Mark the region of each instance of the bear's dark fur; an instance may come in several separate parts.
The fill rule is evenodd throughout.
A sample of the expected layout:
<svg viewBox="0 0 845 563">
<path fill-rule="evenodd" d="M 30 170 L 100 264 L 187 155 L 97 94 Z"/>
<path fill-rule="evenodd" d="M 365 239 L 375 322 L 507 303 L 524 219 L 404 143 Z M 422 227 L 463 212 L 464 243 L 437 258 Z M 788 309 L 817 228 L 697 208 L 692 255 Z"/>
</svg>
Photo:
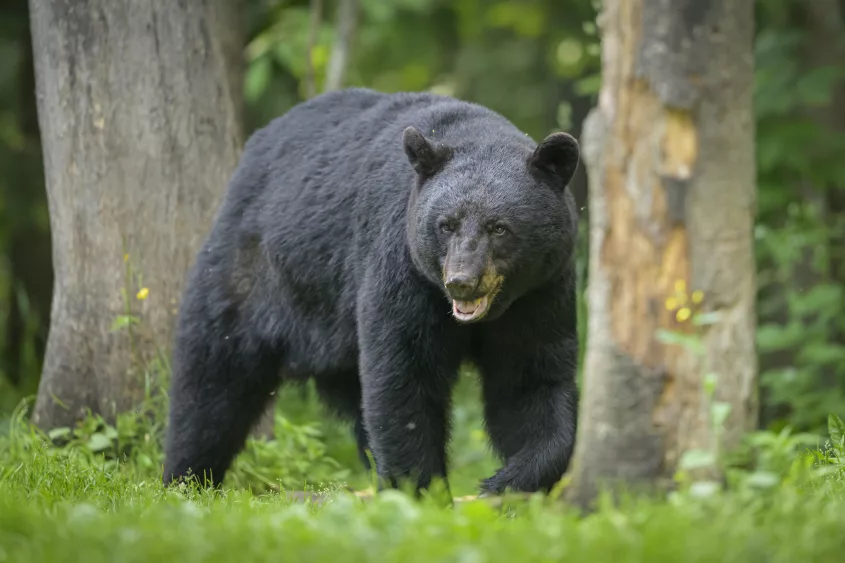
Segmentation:
<svg viewBox="0 0 845 563">
<path fill-rule="evenodd" d="M 577 141 L 562 132 L 548 136 L 539 146 L 500 115 L 474 104 L 425 93 L 384 94 L 364 89 L 349 89 L 319 96 L 292 109 L 250 137 L 213 227 L 189 275 L 181 307 L 175 344 L 164 483 L 191 473 L 219 483 L 280 382 L 313 378 L 323 401 L 354 423 L 360 450 L 371 449 L 379 475 L 392 486 L 406 479 L 423 489 L 435 478 L 446 479 L 450 397 L 461 361 L 473 362 L 481 376 L 487 430 L 504 466 L 480 485 L 484 493 L 547 490 L 563 475 L 571 458 L 576 430 L 576 286 L 573 260 L 577 221 L 574 201 L 567 186 L 579 161 Z"/>
</svg>

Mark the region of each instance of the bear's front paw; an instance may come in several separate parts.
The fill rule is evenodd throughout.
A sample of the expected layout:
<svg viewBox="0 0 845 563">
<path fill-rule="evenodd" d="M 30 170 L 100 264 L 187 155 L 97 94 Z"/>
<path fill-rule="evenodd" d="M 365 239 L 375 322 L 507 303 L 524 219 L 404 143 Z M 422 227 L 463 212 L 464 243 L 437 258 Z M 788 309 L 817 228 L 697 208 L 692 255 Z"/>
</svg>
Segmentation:
<svg viewBox="0 0 845 563">
<path fill-rule="evenodd" d="M 497 474 L 481 481 L 479 498 L 501 495 L 505 492 L 506 484 L 499 474 Z"/>
</svg>

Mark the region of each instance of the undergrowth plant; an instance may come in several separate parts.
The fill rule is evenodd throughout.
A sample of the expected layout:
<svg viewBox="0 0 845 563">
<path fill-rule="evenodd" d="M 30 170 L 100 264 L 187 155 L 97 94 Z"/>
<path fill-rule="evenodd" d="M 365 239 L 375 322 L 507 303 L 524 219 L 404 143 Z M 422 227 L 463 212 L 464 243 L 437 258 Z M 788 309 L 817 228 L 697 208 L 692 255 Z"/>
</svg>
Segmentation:
<svg viewBox="0 0 845 563">
<path fill-rule="evenodd" d="M 89 411 L 75 426 L 55 428 L 45 433 L 29 423 L 28 418 L 33 398 L 24 399 L 12 414 L 5 435 L 0 436 L 0 459 L 5 467 L 26 462 L 33 451 L 37 451 L 85 466 L 123 474 L 133 480 L 146 481 L 160 481 L 163 462 L 162 447 L 168 408 L 167 385 L 170 378 L 169 355 L 144 325 L 136 304 L 147 299 L 153 289 L 144 285 L 142 275 L 133 267 L 129 253 L 124 253 L 125 270 L 124 285 L 121 289 L 124 306 L 122 313 L 112 321 L 111 331 L 128 331 L 133 373 L 144 378 L 144 396 L 134 409 L 119 413 L 112 424 L 99 414 Z M 328 454 L 325 437 L 318 421 L 294 423 L 277 410 L 274 422 L 274 439 L 249 438 L 242 453 L 236 459 L 223 485 L 264 492 L 320 486 L 325 483 L 342 483 L 351 473 Z M 152 343 L 155 352 L 149 357 L 141 353 L 139 346 L 141 330 L 145 340 Z"/>
<path fill-rule="evenodd" d="M 765 489 L 775 489 L 787 482 L 824 483 L 831 472 L 839 476 L 842 470 L 841 457 L 830 453 L 837 450 L 830 445 L 825 449 L 819 449 L 823 439 L 820 435 L 804 432 L 795 432 L 789 425 L 778 430 L 766 429 L 747 433 L 739 447 L 731 451 L 725 451 L 723 441 L 725 425 L 731 410 L 731 404 L 716 399 L 719 374 L 706 370 L 706 351 L 702 340 L 707 326 L 719 321 L 719 311 L 704 311 L 702 306 L 704 295 L 700 290 L 686 295 L 686 282 L 680 279 L 676 284 L 676 295 L 667 299 L 666 308 L 673 312 L 677 321 L 691 323 L 692 331 L 658 329 L 655 338 L 666 344 L 679 346 L 699 361 L 699 365 L 705 368 L 701 380 L 701 391 L 708 409 L 710 428 L 709 448 L 684 450 L 679 461 L 675 477 L 680 493 L 700 497 L 709 497 L 729 488 L 734 491 L 758 492 Z M 842 439 L 841 420 L 834 415 L 830 415 L 829 432 L 833 442 Z"/>
</svg>

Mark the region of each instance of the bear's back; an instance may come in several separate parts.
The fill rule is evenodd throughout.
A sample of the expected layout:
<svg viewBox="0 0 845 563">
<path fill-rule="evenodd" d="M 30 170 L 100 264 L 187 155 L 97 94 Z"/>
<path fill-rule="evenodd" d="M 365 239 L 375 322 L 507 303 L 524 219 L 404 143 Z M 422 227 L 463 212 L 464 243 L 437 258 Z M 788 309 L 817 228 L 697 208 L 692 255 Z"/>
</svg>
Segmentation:
<svg viewBox="0 0 845 563">
<path fill-rule="evenodd" d="M 403 93 L 387 94 L 361 88 L 354 88 L 327 93 L 300 104 L 252 135 L 246 145 L 239 169 L 229 189 L 223 213 L 239 224 L 260 224 L 262 234 L 273 233 L 276 245 L 297 247 L 286 253 L 301 266 L 301 253 L 307 250 L 333 255 L 349 254 L 355 235 L 365 245 L 386 228 L 400 232 L 406 203 L 414 182 L 414 173 L 402 149 L 402 130 L 412 124 L 432 138 L 448 136 L 456 143 L 501 142 L 505 136 L 525 144 L 525 136 L 501 116 L 482 106 L 430 93 Z"/>
</svg>

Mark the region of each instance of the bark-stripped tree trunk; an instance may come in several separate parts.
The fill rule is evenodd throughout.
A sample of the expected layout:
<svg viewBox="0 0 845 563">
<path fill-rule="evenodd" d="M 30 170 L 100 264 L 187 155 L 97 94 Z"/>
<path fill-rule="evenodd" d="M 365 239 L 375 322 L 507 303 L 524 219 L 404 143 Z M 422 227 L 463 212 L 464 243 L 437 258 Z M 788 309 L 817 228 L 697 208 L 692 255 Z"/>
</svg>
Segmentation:
<svg viewBox="0 0 845 563">
<path fill-rule="evenodd" d="M 209 226 L 239 155 L 242 136 L 228 72 L 234 61 L 224 52 L 230 42 L 233 3 L 226 0 L 203 2 L 136 2 L 128 0 L 90 0 L 86 2 L 30 0 L 39 117 L 51 224 L 55 275 L 50 328 L 42 378 L 33 418 L 42 428 L 70 424 L 88 408 L 109 418 L 133 405 L 145 387 L 142 364 L 155 353 L 153 342 L 167 350 L 185 274 Z M 134 332 L 140 340 L 131 348 L 127 331 L 110 332 L 112 321 L 123 313 L 124 251 L 141 274 L 150 295 L 144 300 L 136 299 L 137 286 L 130 288 L 129 298 L 145 329 Z M 133 348 L 142 362 L 133 361 Z"/>
<path fill-rule="evenodd" d="M 599 486 L 666 484 L 684 451 L 711 448 L 710 413 L 703 387 L 703 374 L 718 374 L 715 398 L 732 406 L 722 444 L 731 448 L 756 421 L 757 401 L 755 339 L 755 270 L 752 233 L 755 204 L 754 132 L 752 110 L 753 62 L 753 3 L 746 0 L 605 0 L 601 18 L 603 71 L 598 105 L 585 122 L 582 144 L 589 175 L 590 223 L 589 322 L 582 409 L 569 498 L 585 507 L 593 499 Z M 693 327 L 689 319 L 679 322 L 672 300 L 677 289 L 685 289 L 688 304 L 693 290 L 704 292 L 700 310 L 718 313 L 720 320 L 711 326 Z M 655 337 L 659 329 L 687 332 L 700 329 L 704 353 L 701 358 Z"/>
</svg>

